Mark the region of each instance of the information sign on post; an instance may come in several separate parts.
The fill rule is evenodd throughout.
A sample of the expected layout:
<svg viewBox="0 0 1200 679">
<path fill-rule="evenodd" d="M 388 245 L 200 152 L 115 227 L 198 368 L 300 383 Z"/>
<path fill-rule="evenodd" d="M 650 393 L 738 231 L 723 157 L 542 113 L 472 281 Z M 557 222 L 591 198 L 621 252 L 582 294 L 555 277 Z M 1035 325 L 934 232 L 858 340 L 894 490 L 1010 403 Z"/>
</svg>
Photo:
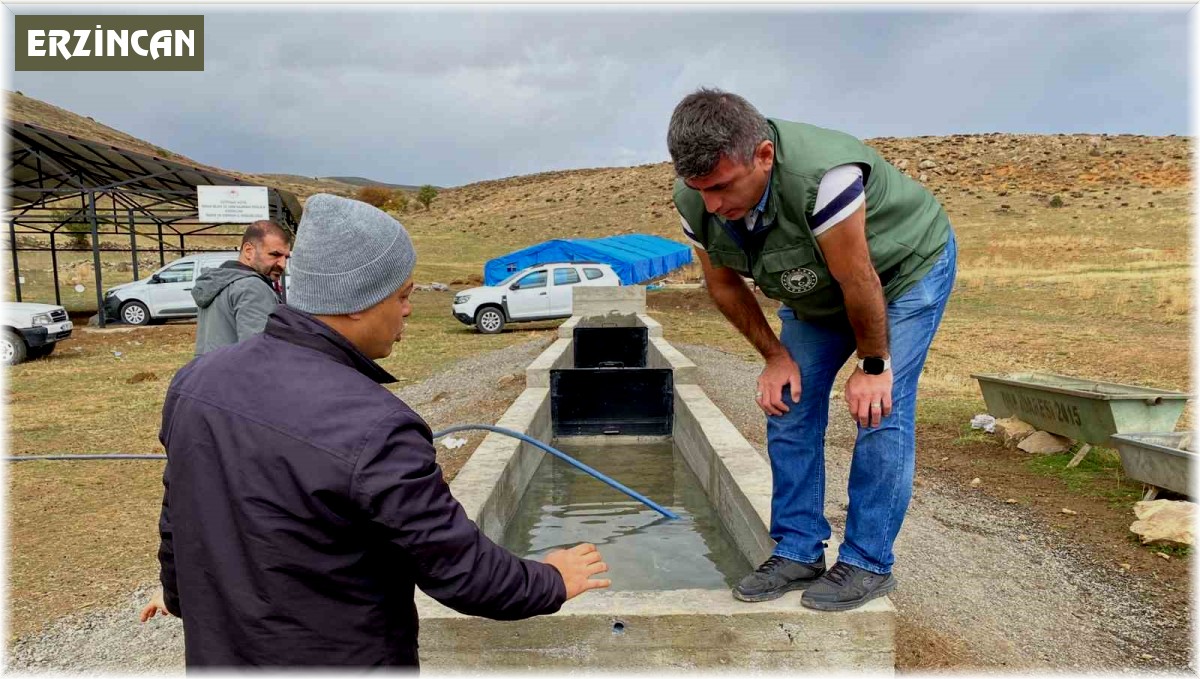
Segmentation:
<svg viewBox="0 0 1200 679">
<path fill-rule="evenodd" d="M 248 186 L 197 186 L 199 220 L 203 222 L 224 223 L 250 223 L 255 221 L 269 219 L 268 187 Z"/>
</svg>

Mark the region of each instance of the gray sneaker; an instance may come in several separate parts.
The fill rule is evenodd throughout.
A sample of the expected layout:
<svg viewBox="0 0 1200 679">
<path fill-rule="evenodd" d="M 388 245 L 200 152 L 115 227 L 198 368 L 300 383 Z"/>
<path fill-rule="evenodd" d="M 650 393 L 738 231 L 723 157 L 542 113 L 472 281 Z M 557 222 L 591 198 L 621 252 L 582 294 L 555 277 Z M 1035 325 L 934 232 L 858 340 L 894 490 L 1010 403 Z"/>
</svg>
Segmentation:
<svg viewBox="0 0 1200 679">
<path fill-rule="evenodd" d="M 825 571 L 824 555 L 814 563 L 804 563 L 792 560 L 773 554 L 768 560 L 758 567 L 756 571 L 745 576 L 731 591 L 735 599 L 748 602 L 759 602 L 775 599 L 790 591 L 804 588 L 817 580 Z"/>
<path fill-rule="evenodd" d="M 815 583 L 805 591 L 801 599 L 801 604 L 808 608 L 823 611 L 841 611 L 853 609 L 874 598 L 882 596 L 895 589 L 898 583 L 891 574 L 882 575 L 839 561 L 831 568 Z"/>
</svg>

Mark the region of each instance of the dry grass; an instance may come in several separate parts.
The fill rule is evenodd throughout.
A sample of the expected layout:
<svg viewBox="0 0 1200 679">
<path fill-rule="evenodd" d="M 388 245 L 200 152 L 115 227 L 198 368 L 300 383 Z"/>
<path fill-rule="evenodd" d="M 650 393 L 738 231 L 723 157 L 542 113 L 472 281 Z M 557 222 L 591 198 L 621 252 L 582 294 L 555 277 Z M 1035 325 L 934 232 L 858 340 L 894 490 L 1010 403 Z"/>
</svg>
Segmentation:
<svg viewBox="0 0 1200 679">
<path fill-rule="evenodd" d="M 9 640 L 34 631 L 57 616 L 119 601 L 133 588 L 156 578 L 157 518 L 161 494 L 161 462 L 26 462 L 9 466 Z M 162 453 L 157 438 L 161 403 L 174 372 L 193 357 L 194 323 L 173 323 L 130 330 L 80 332 L 48 359 L 25 363 L 10 370 L 8 404 L 10 454 L 87 453 Z M 397 387 L 416 382 L 465 357 L 553 334 L 552 324 L 531 324 L 497 335 L 478 335 L 449 316 L 450 294 L 417 291 L 405 339 L 392 356 L 379 362 L 400 380 Z M 143 373 L 153 373 L 157 380 L 146 380 Z M 130 383 L 140 373 L 144 380 Z"/>
</svg>

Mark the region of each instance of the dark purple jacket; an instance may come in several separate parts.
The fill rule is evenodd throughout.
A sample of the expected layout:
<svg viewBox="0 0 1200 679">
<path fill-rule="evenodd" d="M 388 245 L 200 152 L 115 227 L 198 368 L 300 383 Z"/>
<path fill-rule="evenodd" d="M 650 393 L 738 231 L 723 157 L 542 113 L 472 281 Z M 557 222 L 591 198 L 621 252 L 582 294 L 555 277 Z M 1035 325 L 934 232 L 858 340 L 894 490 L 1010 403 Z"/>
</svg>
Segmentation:
<svg viewBox="0 0 1200 679">
<path fill-rule="evenodd" d="M 428 424 L 381 384 L 396 380 L 327 325 L 290 307 L 280 306 L 270 317 L 264 333 L 197 358 L 178 372 L 166 396 L 160 438 L 167 451 L 159 558 L 167 609 L 183 619 L 188 666 L 280 665 L 418 665 L 414 584 L 442 603 L 463 613 L 505 620 L 556 612 L 565 600 L 564 583 L 554 567 L 516 557 L 483 536 L 451 494 L 437 463 Z"/>
</svg>

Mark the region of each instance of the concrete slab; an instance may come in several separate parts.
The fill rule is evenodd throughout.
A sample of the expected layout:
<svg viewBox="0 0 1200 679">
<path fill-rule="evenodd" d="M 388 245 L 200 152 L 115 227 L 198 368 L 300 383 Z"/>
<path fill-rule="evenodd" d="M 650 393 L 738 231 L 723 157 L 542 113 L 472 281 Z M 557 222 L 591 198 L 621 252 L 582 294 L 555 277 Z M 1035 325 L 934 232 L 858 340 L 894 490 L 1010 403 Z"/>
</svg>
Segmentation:
<svg viewBox="0 0 1200 679">
<path fill-rule="evenodd" d="M 642 326 L 647 328 L 649 337 L 663 337 L 663 330 L 662 325 L 646 314 L 642 313 L 636 315 Z"/>
<path fill-rule="evenodd" d="M 698 383 L 698 369 L 694 362 L 689 359 L 661 337 L 650 336 L 647 354 L 647 368 L 668 368 L 673 370 L 673 377 L 675 385 Z"/>
<path fill-rule="evenodd" d="M 646 290 L 644 286 L 634 286 L 573 287 L 573 314 L 584 317 L 606 315 L 610 313 L 629 314 L 644 314 L 646 310 Z"/>
<path fill-rule="evenodd" d="M 561 369 L 573 367 L 574 359 L 571 338 L 560 338 L 554 342 L 527 367 L 526 372 L 527 387 L 540 388 L 550 388 L 550 371 L 554 369 Z"/>
<path fill-rule="evenodd" d="M 734 600 L 727 591 L 701 590 L 678 590 L 666 592 L 590 592 L 565 604 L 557 614 L 520 621 L 505 622 L 476 619 L 446 610 L 418 606 L 421 622 L 421 657 L 423 670 L 589 670 L 616 671 L 678 669 L 892 671 L 895 660 L 891 607 L 878 600 L 848 613 L 819 613 L 799 606 L 799 591 L 773 601 L 749 604 Z"/>
<path fill-rule="evenodd" d="M 629 314 L 613 313 L 600 316 L 585 316 L 576 315 L 569 318 L 558 327 L 558 337 L 563 338 L 573 338 L 574 328 L 579 327 L 595 327 L 609 325 L 620 327 L 646 327 L 648 331 L 648 337 L 663 337 L 662 325 L 644 313 Z"/>
</svg>

